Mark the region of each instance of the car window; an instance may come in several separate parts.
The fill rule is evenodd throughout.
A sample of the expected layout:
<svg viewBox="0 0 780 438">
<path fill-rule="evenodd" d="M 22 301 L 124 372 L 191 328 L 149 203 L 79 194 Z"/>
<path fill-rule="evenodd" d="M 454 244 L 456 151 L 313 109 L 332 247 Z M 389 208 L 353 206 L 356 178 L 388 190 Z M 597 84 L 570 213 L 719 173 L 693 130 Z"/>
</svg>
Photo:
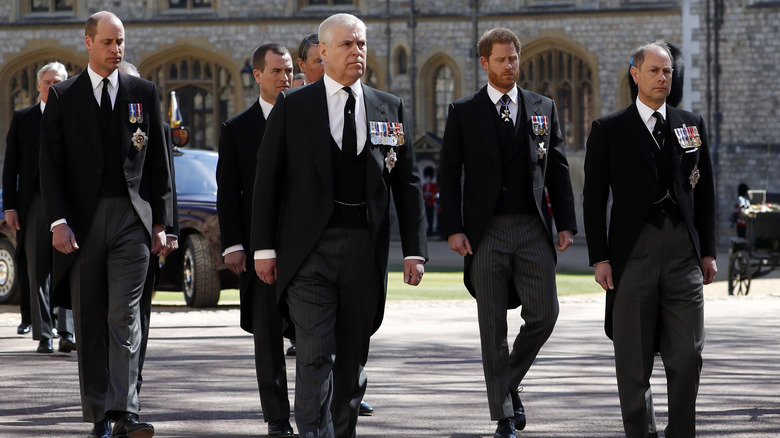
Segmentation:
<svg viewBox="0 0 780 438">
<path fill-rule="evenodd" d="M 174 157 L 176 188 L 177 195 L 211 194 L 216 195 L 217 190 L 216 171 L 218 156 L 215 154 L 200 154 L 186 153 L 183 155 L 178 155 Z"/>
</svg>

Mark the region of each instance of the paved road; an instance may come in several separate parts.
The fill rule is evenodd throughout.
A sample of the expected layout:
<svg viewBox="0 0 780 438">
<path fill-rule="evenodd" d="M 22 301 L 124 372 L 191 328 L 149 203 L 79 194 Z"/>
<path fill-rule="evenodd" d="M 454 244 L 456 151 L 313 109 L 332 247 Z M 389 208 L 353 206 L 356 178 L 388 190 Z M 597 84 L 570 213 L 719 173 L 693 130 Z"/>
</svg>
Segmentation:
<svg viewBox="0 0 780 438">
<path fill-rule="evenodd" d="M 491 437 L 495 427 L 489 418 L 482 375 L 474 300 L 454 301 L 397 301 L 388 303 L 384 325 L 374 337 L 368 366 L 369 388 L 366 398 L 376 409 L 375 416 L 359 418 L 358 435 L 364 437 L 435 437 L 470 438 Z M 156 306 L 154 310 L 144 386 L 142 419 L 154 423 L 158 437 L 238 437 L 265 436 L 254 374 L 252 339 L 238 327 L 238 310 L 234 305 L 206 310 Z M 780 332 L 780 279 L 757 280 L 748 297 L 727 297 L 723 281 L 706 288 L 706 319 L 707 337 L 699 404 L 698 424 L 700 437 L 780 437 L 780 353 L 777 339 Z M 556 329 L 525 381 L 522 397 L 528 412 L 528 427 L 520 436 L 564 438 L 573 437 L 622 437 L 610 342 L 603 334 L 603 297 L 598 294 L 561 298 L 561 313 Z M 17 336 L 18 307 L 0 305 L 0 437 L 84 437 L 91 426 L 80 422 L 76 356 L 72 354 L 34 354 L 35 343 L 27 336 Z M 653 380 L 660 428 L 666 423 L 666 398 L 663 373 L 658 359 Z M 516 311 L 510 315 L 511 331 L 516 331 L 521 319 Z M 295 360 L 288 359 L 288 373 L 292 387 Z"/>
</svg>

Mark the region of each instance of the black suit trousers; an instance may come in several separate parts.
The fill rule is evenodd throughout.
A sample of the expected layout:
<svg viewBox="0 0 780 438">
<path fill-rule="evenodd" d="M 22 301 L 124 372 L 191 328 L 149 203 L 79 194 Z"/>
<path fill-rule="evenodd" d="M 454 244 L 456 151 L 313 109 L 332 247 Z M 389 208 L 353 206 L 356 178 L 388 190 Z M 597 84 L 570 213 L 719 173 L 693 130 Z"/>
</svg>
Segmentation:
<svg viewBox="0 0 780 438">
<path fill-rule="evenodd" d="M 296 372 L 295 417 L 300 437 L 345 438 L 354 437 L 358 416 L 358 409 L 367 385 L 364 367 L 368 357 L 370 337 L 383 290 L 377 288 L 376 276 L 380 275 L 373 242 L 366 228 L 349 229 L 329 228 L 324 233 L 287 288 L 287 301 L 296 332 L 297 367 Z"/>
<path fill-rule="evenodd" d="M 138 365 L 142 335 L 141 318 L 139 308 L 150 259 L 150 238 L 128 198 L 124 197 L 99 198 L 91 228 L 82 242 L 70 273 L 70 285 L 76 331 L 83 415 L 84 422 L 97 422 L 114 412 L 131 412 L 137 414 L 139 410 L 137 392 Z"/>
</svg>

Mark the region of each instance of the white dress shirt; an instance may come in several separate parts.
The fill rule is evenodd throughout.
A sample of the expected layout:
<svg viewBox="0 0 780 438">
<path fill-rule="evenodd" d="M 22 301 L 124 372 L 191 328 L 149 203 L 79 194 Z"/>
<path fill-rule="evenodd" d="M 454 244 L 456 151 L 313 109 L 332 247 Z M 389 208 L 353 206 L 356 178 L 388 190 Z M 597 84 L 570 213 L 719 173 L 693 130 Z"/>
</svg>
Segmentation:
<svg viewBox="0 0 780 438">
<path fill-rule="evenodd" d="M 490 99 L 495 105 L 500 116 L 502 105 L 500 100 L 504 94 L 508 95 L 510 99 L 509 107 L 513 124 L 515 124 L 517 120 L 518 108 L 518 90 L 516 86 L 511 89 L 508 93 L 504 93 L 498 90 L 488 83 L 487 92 Z"/>
</svg>

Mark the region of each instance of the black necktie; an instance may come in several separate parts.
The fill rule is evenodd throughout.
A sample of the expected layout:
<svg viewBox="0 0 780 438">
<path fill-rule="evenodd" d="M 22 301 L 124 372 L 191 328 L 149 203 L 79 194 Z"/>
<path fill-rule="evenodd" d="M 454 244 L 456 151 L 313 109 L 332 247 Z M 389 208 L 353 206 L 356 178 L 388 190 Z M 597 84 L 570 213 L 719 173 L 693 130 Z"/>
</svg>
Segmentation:
<svg viewBox="0 0 780 438">
<path fill-rule="evenodd" d="M 101 118 L 102 126 L 107 126 L 110 120 L 112 109 L 111 102 L 108 89 L 109 79 L 104 77 L 102 80 L 103 85 L 102 88 L 100 105 L 101 109 Z"/>
<path fill-rule="evenodd" d="M 511 116 L 511 112 L 509 107 L 510 99 L 508 95 L 504 94 L 499 101 L 500 106 L 499 113 L 500 122 L 499 145 L 503 151 L 509 150 L 514 134 L 514 125 Z"/>
<path fill-rule="evenodd" d="M 656 119 L 656 123 L 653 129 L 652 134 L 656 141 L 658 148 L 662 150 L 666 136 L 666 123 L 663 117 L 660 113 L 656 111 L 652 114 Z"/>
<path fill-rule="evenodd" d="M 356 101 L 351 89 L 348 87 L 342 87 L 349 94 L 344 109 L 344 121 L 342 141 L 342 151 L 349 157 L 353 157 L 357 155 L 357 139 L 356 134 L 355 109 L 355 105 Z"/>
</svg>

